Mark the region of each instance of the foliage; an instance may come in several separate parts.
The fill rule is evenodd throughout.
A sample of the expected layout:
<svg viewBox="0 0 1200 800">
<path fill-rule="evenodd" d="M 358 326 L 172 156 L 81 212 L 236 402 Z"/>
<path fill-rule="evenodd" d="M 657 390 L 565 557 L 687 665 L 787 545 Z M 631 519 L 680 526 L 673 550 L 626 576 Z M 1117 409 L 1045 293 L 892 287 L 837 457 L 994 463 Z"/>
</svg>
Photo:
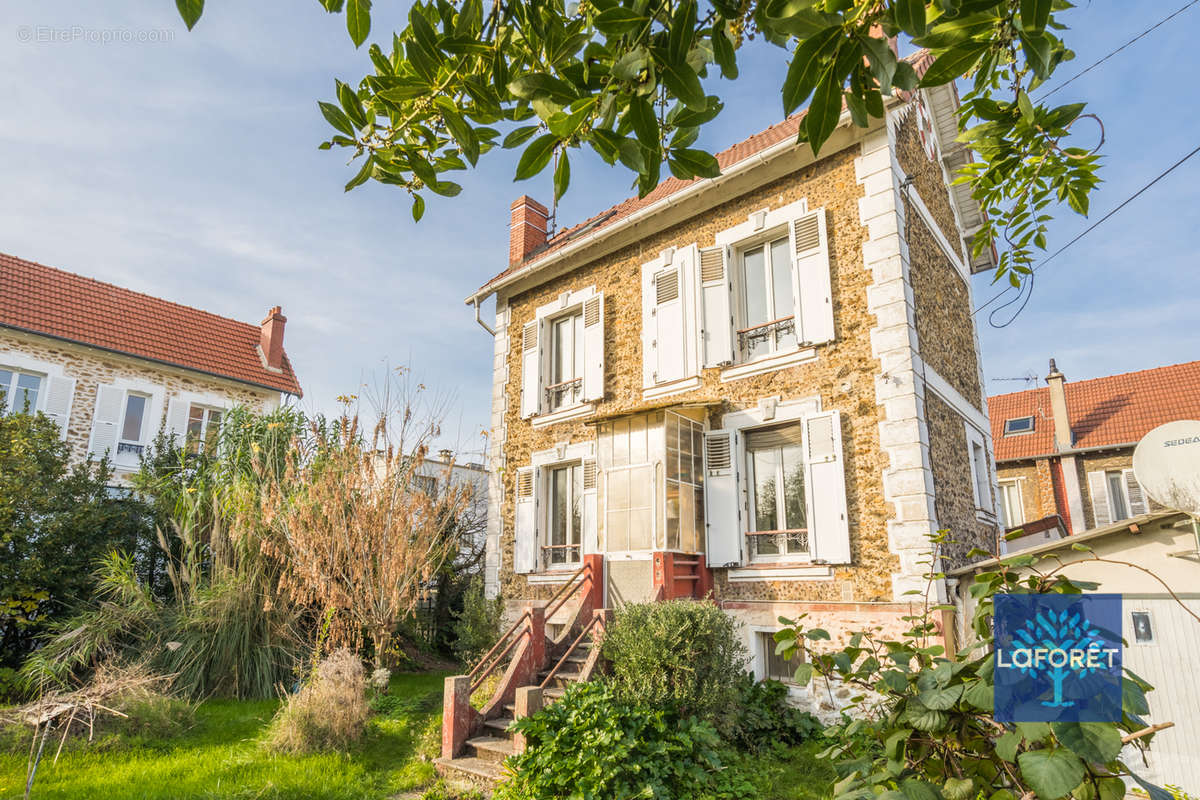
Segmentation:
<svg viewBox="0 0 1200 800">
<path fill-rule="evenodd" d="M 788 702 L 788 689 L 783 683 L 773 680 L 756 681 L 751 673 L 742 676 L 737 685 L 738 695 L 732 729 L 726 740 L 742 751 L 759 751 L 778 745 L 794 745 L 818 736 L 826 727 L 813 715 L 797 708 Z"/>
<path fill-rule="evenodd" d="M 778 745 L 753 752 L 739 754 L 732 765 L 754 783 L 758 800 L 827 800 L 838 775 L 829 761 L 821 757 L 829 742 L 819 737 L 793 747 Z"/>
<path fill-rule="evenodd" d="M 288 696 L 272 723 L 266 739 L 266 746 L 273 751 L 292 754 L 318 752 L 326 750 L 344 750 L 363 736 L 368 715 L 364 670 L 361 660 L 347 649 L 341 649 L 329 655 L 318 665 L 310 679 L 296 694 Z"/>
<path fill-rule="evenodd" d="M 43 414 L 0 414 L 0 668 L 16 668 L 35 645 L 36 638 L 69 613 L 72 607 L 89 597 L 95 586 L 91 568 L 96 559 L 113 548 L 136 550 L 152 538 L 145 508 L 135 500 L 109 497 L 106 487 L 110 474 L 107 463 L 69 464 L 69 445 L 61 438 L 58 424 Z M 13 686 L 0 685 L 0 696 L 11 693 Z"/>
<path fill-rule="evenodd" d="M 467 588 L 464 594 L 462 611 L 458 614 L 453 627 L 454 637 L 453 650 L 460 662 L 467 665 L 472 665 L 478 662 L 496 642 L 500 636 L 503 605 L 500 596 L 489 600 L 485 595 L 483 581 L 477 576 Z"/>
<path fill-rule="evenodd" d="M 728 798 L 752 798 L 752 786 L 742 775 L 728 768 L 715 728 L 693 718 L 678 719 L 664 712 L 621 702 L 610 685 L 593 682 L 571 685 L 562 699 L 535 715 L 516 721 L 514 729 L 526 737 L 530 748 L 506 762 L 515 776 L 498 787 L 496 800 L 547 800 L 565 797 L 623 800 L 634 797 L 668 800 L 685 797 Z"/>
<path fill-rule="evenodd" d="M 1136 776 L 1119 758 L 1125 740 L 1144 746 L 1152 733 L 1141 716 L 1149 711 L 1145 694 L 1151 687 L 1127 669 L 1123 682 L 1123 719 L 1118 723 L 1033 722 L 1006 724 L 995 721 L 991 617 L 994 597 L 1001 593 L 1077 594 L 1096 585 L 1067 579 L 1061 572 L 1063 564 L 1044 572 L 1034 568 L 1035 556 L 1000 558 L 998 567 L 978 573 L 969 590 L 977 605 L 970 625 L 979 640 L 948 659 L 939 643 L 930 605 L 908 618 L 913 628 L 900 640 L 889 640 L 868 632 L 854 634 L 846 647 L 832 653 L 816 649 L 829 633 L 797 621 L 780 620 L 790 626 L 776 635 L 788 657 L 802 651 L 806 657 L 796 676 L 806 683 L 814 672 L 829 680 L 843 681 L 861 692 L 853 702 L 860 712 L 870 709 L 872 721 L 850 721 L 838 735 L 846 740 L 829 749 L 843 778 L 835 785 L 834 798 L 860 800 L 879 797 L 914 800 L 964 800 L 984 795 L 996 800 L 1031 797 L 1053 800 L 1071 795 L 1078 800 L 1120 800 L 1125 794 L 1124 774 L 1146 788 L 1155 800 L 1169 800 L 1167 793 Z M 930 564 L 930 582 L 943 578 Z M 935 548 L 945 540 L 945 535 L 934 537 Z M 1029 568 L 1025 577 L 1016 570 Z"/>
<path fill-rule="evenodd" d="M 996 275 L 1027 273 L 1033 246 L 1045 248 L 1046 204 L 1063 201 L 1081 214 L 1097 181 L 1094 155 L 1062 143 L 1082 114 L 1083 104 L 1052 107 L 1029 96 L 1073 55 L 1060 38 L 1060 14 L 1073 6 L 1065 0 L 712 0 L 702 6 L 694 0 L 606 0 L 488 3 L 479 0 L 419 0 L 410 7 L 408 25 L 391 37 L 390 52 L 373 43 L 367 51 L 375 71 L 353 85 L 335 80 L 335 102 L 318 103 L 334 134 L 321 148 L 343 147 L 362 163 L 346 190 L 372 179 L 405 188 L 413 197 L 413 217 L 419 220 L 425 208 L 424 190 L 452 198 L 462 189 L 445 175 L 472 166 L 491 148 L 522 149 L 515 178 L 526 179 L 552 166 L 555 198 L 565 193 L 570 181 L 570 153 L 587 146 L 609 164 L 620 163 L 634 173 L 641 197 L 658 185 L 664 164 L 677 178 L 713 177 L 720 172 L 715 157 L 695 145 L 702 128 L 722 111 L 720 96 L 707 94 L 702 78 L 738 79 L 738 51 L 755 37 L 792 52 L 789 68 L 780 78 L 782 113 L 789 114 L 809 102 L 798 136 L 818 151 L 838 125 L 843 103 L 859 128 L 884 115 L 884 96 L 970 77 L 974 84 L 960 111 L 961 138 L 981 159 L 963 172 L 991 220 L 974 243 L 981 250 L 1000 240 L 1008 246 Z M 351 40 L 360 47 L 371 33 L 369 0 L 320 0 L 327 11 L 344 11 Z M 936 57 L 921 77 L 882 40 L 903 33 Z M 199 20 L 203 0 L 178 0 L 189 29 Z"/>
<path fill-rule="evenodd" d="M 612 665 L 611 680 L 616 696 L 623 701 L 668 711 L 681 717 L 695 716 L 713 723 L 725 733 L 732 723 L 737 697 L 737 684 L 747 662 L 747 653 L 736 633 L 733 620 L 713 603 L 683 600 L 661 603 L 629 604 L 619 610 L 603 641 L 603 653 Z"/>
</svg>

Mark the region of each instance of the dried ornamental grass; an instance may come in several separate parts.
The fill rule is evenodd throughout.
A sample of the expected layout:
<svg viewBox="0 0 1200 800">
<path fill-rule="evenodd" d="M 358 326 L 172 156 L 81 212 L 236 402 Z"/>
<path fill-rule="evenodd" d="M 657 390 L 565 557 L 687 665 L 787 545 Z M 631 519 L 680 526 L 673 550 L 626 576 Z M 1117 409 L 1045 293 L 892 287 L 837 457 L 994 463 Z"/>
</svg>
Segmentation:
<svg viewBox="0 0 1200 800">
<path fill-rule="evenodd" d="M 266 748 L 276 752 L 292 754 L 344 749 L 360 739 L 364 733 L 369 711 L 365 695 L 365 676 L 362 661 L 348 649 L 341 649 L 326 657 L 317 667 L 310 681 L 297 693 L 288 697 L 272 722 L 265 741 Z"/>
</svg>

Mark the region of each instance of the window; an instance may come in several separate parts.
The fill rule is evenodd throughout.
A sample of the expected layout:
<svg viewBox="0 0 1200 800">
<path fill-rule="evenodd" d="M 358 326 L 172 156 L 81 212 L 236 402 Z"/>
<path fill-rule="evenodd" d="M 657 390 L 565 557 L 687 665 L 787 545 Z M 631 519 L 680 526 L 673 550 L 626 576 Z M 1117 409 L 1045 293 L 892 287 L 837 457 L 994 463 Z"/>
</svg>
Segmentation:
<svg viewBox="0 0 1200 800">
<path fill-rule="evenodd" d="M 43 377 L 37 374 L 0 368 L 0 413 L 32 413 L 37 410 L 39 397 L 42 387 Z"/>
<path fill-rule="evenodd" d="M 582 398 L 582 339 L 583 313 L 579 311 L 551 320 L 549 324 L 551 336 L 551 360 L 550 381 L 546 391 L 548 408 L 552 411 L 577 404 Z"/>
<path fill-rule="evenodd" d="M 1012 528 L 1019 527 L 1025 524 L 1025 520 L 1020 482 L 1016 480 L 999 481 L 1000 494 L 1003 505 L 1007 527 Z"/>
<path fill-rule="evenodd" d="M 187 427 L 187 439 L 186 448 L 188 453 L 197 454 L 215 447 L 219 433 L 222 416 L 222 410 L 193 404 L 190 406 Z"/>
<path fill-rule="evenodd" d="M 416 489 L 430 497 L 436 497 L 437 493 L 437 481 L 436 477 L 427 475 L 418 475 L 413 475 L 414 485 Z"/>
<path fill-rule="evenodd" d="M 1027 417 L 1012 418 L 1005 420 L 1003 434 L 1005 435 L 1015 435 L 1031 433 L 1034 431 L 1034 416 L 1025 416 Z"/>
<path fill-rule="evenodd" d="M 782 654 L 776 654 L 776 644 L 773 632 L 757 632 L 758 644 L 762 667 L 760 679 L 769 679 L 795 685 L 795 672 L 798 665 L 803 662 L 802 654 L 799 650 L 793 655 L 791 660 L 785 659 Z"/>
<path fill-rule="evenodd" d="M 1148 611 L 1135 611 L 1131 613 L 1131 619 L 1135 643 L 1154 643 L 1154 636 L 1150 614 Z"/>
<path fill-rule="evenodd" d="M 1115 471 L 1105 473 L 1108 489 L 1112 519 L 1117 520 L 1127 519 L 1130 515 L 1125 493 L 1123 473 Z"/>
<path fill-rule="evenodd" d="M 1101 526 L 1147 513 L 1148 505 L 1141 487 L 1131 469 L 1120 470 L 1091 471 L 1087 474 L 1092 504 L 1094 526 Z"/>
<path fill-rule="evenodd" d="M 740 309 L 737 344 L 741 360 L 748 360 L 794 348 L 797 342 L 792 280 L 792 264 L 789 252 L 789 239 L 786 235 L 771 241 L 739 251 Z"/>
<path fill-rule="evenodd" d="M 701 423 L 675 413 L 667 413 L 665 418 L 666 432 L 666 485 L 665 489 L 666 549 L 691 553 L 704 552 L 703 452 L 703 427 Z"/>
<path fill-rule="evenodd" d="M 651 441 L 660 435 L 662 412 L 617 419 L 603 424 L 598 431 L 598 467 L 604 477 L 604 549 L 608 552 L 645 551 L 652 549 L 655 524 L 655 465 L 650 462 Z"/>
<path fill-rule="evenodd" d="M 552 467 L 548 472 L 549 510 L 548 543 L 543 546 L 544 564 L 548 566 L 579 563 L 581 558 L 583 472 L 581 464 Z"/>
<path fill-rule="evenodd" d="M 801 426 L 794 425 L 748 432 L 745 439 L 749 469 L 750 530 L 748 534 L 749 553 L 753 560 L 779 560 L 787 556 L 809 554 L 805 478 Z"/>
<path fill-rule="evenodd" d="M 128 391 L 126 395 L 126 400 L 120 436 L 117 447 L 117 453 L 127 453 L 140 454 L 143 449 L 142 442 L 149 401 L 149 396 Z"/>
<path fill-rule="evenodd" d="M 968 445 L 968 455 L 972 486 L 977 511 L 990 516 L 993 512 L 993 505 L 988 453 L 982 434 L 968 423 L 965 428 Z"/>
</svg>

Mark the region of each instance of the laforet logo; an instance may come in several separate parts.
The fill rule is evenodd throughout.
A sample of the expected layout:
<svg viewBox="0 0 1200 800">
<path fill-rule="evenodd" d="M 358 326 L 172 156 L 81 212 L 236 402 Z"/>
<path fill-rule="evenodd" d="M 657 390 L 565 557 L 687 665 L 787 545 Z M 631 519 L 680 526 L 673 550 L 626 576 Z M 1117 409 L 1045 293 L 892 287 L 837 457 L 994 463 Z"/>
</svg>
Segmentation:
<svg viewBox="0 0 1200 800">
<path fill-rule="evenodd" d="M 1001 594 L 994 598 L 995 652 L 995 718 L 1002 722 L 1063 721 L 1086 722 L 1115 722 L 1121 720 L 1121 677 L 1122 671 L 1121 596 L 1113 594 L 1064 595 L 1058 594 Z"/>
</svg>

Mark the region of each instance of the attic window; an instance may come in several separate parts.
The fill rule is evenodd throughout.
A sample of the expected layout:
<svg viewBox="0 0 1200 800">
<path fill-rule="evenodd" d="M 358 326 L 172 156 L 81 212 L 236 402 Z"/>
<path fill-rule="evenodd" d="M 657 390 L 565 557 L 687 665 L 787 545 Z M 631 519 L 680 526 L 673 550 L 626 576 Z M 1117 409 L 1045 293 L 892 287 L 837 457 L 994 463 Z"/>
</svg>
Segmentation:
<svg viewBox="0 0 1200 800">
<path fill-rule="evenodd" d="M 1025 417 L 1011 418 L 1006 420 L 1004 424 L 1004 435 L 1016 435 L 1032 433 L 1034 429 L 1034 416 L 1027 416 Z"/>
</svg>

